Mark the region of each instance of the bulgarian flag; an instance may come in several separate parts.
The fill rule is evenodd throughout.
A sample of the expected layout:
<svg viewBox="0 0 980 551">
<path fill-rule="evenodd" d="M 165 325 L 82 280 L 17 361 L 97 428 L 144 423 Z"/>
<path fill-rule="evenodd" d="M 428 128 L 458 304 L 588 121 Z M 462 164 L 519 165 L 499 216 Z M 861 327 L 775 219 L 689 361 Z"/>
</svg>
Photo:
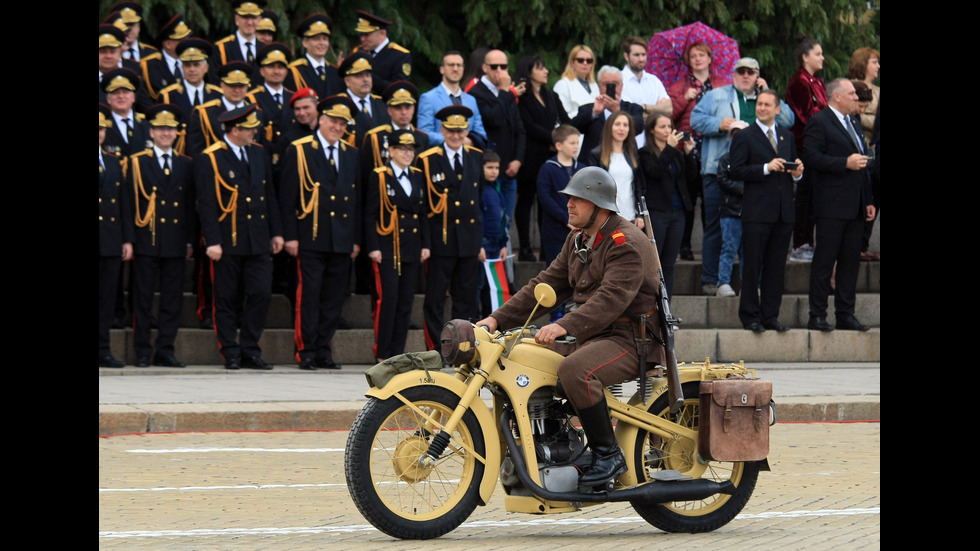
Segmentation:
<svg viewBox="0 0 980 551">
<path fill-rule="evenodd" d="M 491 311 L 494 311 L 510 298 L 510 290 L 507 281 L 505 262 L 498 258 L 494 259 L 488 259 L 483 263 L 487 281 L 489 286 L 489 291 L 491 303 Z"/>
</svg>

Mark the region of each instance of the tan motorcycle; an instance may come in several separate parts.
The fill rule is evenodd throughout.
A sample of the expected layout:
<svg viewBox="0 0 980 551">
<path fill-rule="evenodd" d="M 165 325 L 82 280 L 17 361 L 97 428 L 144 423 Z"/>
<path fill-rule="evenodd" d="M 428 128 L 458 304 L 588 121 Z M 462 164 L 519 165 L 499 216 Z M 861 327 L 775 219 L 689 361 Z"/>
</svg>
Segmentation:
<svg viewBox="0 0 980 551">
<path fill-rule="evenodd" d="M 699 427 L 707 422 L 701 413 L 701 383 L 755 375 L 741 364 L 711 365 L 709 361 L 678 365 L 680 393 L 656 372 L 628 401 L 619 400 L 608 387 L 605 394 L 618 443 L 627 457 L 628 470 L 601 489 L 578 488 L 579 473 L 592 462 L 583 432 L 574 425 L 575 410 L 560 394 L 556 370 L 563 356 L 534 342 L 533 312 L 524 327 L 489 334 L 485 328 L 454 320 L 443 333 L 443 357 L 455 370 L 455 375 L 435 370 L 411 370 L 394 376 L 382 386 L 369 389 L 369 400 L 352 424 L 345 456 L 345 473 L 350 494 L 362 515 L 379 530 L 398 539 L 434 539 L 460 526 L 479 505 L 487 505 L 500 480 L 507 511 L 537 514 L 567 513 L 606 502 L 628 501 L 647 522 L 664 531 L 694 533 L 714 530 L 728 523 L 741 511 L 752 494 L 760 470 L 770 470 L 765 455 L 747 460 L 712 460 L 699 453 Z M 555 305 L 555 290 L 541 283 L 534 289 L 539 308 Z M 767 452 L 771 405 L 767 401 L 764 413 Z M 492 411 L 479 393 L 484 388 L 492 395 Z M 675 394 L 683 397 L 675 404 L 670 403 Z M 761 406 L 755 405 L 757 427 Z"/>
</svg>

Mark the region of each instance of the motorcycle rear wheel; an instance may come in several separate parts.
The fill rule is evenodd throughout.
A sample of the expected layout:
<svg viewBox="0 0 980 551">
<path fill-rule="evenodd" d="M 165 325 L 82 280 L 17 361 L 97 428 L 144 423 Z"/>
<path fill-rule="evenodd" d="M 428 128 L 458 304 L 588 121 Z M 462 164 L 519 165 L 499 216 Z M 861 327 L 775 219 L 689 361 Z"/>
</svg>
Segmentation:
<svg viewBox="0 0 980 551">
<path fill-rule="evenodd" d="M 640 482 L 652 480 L 651 473 L 661 469 L 673 469 L 698 478 L 706 478 L 720 482 L 729 480 L 737 487 L 733 495 L 716 494 L 706 499 L 700 500 L 658 504 L 631 502 L 635 510 L 650 524 L 667 532 L 696 533 L 713 531 L 730 522 L 745 506 L 753 491 L 757 481 L 759 470 L 759 462 L 726 462 L 712 461 L 705 465 L 699 461 L 696 455 L 696 442 L 682 441 L 669 442 L 658 436 L 641 430 L 635 444 L 634 468 Z M 682 385 L 685 398 L 680 423 L 686 427 L 697 428 L 699 404 L 699 382 L 690 382 Z M 668 395 L 664 392 L 647 410 L 664 418 L 669 417 Z"/>
<path fill-rule="evenodd" d="M 349 434 L 345 458 L 345 472 L 349 491 L 359 511 L 373 526 L 393 537 L 403 539 L 428 539 L 438 537 L 456 528 L 469 517 L 478 503 L 480 486 L 484 473 L 484 465 L 463 447 L 467 446 L 481 456 L 485 456 L 485 442 L 478 422 L 472 411 L 467 411 L 451 436 L 449 444 L 431 469 L 419 466 L 418 461 L 426 452 L 436 431 L 424 428 L 427 420 L 394 396 L 386 400 L 370 399 L 357 416 Z M 400 394 L 441 424 L 450 418 L 459 400 L 457 395 L 441 387 L 424 386 L 407 389 Z"/>
</svg>

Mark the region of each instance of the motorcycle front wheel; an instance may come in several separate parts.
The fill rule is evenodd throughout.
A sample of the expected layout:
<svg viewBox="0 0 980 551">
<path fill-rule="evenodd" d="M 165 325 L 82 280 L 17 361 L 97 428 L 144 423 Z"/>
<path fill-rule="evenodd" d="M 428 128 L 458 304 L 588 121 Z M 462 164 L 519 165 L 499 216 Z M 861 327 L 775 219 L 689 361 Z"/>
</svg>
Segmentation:
<svg viewBox="0 0 980 551">
<path fill-rule="evenodd" d="M 682 440 L 670 441 L 651 433 L 640 431 L 635 445 L 634 468 L 640 482 L 645 482 L 653 479 L 652 475 L 656 470 L 671 469 L 698 478 L 707 478 L 718 482 L 731 481 L 736 489 L 733 495 L 716 494 L 706 499 L 658 504 L 632 502 L 633 507 L 647 522 L 660 529 L 668 532 L 695 533 L 707 532 L 717 529 L 731 521 L 745 506 L 753 491 L 757 481 L 759 470 L 759 462 L 726 462 L 712 461 L 705 464 L 697 456 L 697 442 Z M 683 385 L 685 400 L 680 415 L 680 425 L 697 429 L 699 417 L 699 382 L 690 382 Z M 664 418 L 670 418 L 668 394 L 664 393 L 652 403 L 648 411 Z"/>
<path fill-rule="evenodd" d="M 478 503 L 480 486 L 485 467 L 467 448 L 485 458 L 485 442 L 478 422 L 472 411 L 467 411 L 452 434 L 449 444 L 431 467 L 420 466 L 419 460 L 427 451 L 436 431 L 452 414 L 460 398 L 456 394 L 438 386 L 422 386 L 407 389 L 400 393 L 425 415 L 409 407 L 395 396 L 386 400 L 370 399 L 357 416 L 349 434 L 345 457 L 345 473 L 349 491 L 359 511 L 376 528 L 393 537 L 403 539 L 428 539 L 438 537 L 456 528 L 469 517 Z"/>
</svg>

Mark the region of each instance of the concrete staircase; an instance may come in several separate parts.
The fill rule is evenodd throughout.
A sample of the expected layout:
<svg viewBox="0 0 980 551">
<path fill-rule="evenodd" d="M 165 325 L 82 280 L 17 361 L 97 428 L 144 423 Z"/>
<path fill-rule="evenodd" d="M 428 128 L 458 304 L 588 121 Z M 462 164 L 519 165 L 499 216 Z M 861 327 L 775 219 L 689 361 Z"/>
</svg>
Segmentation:
<svg viewBox="0 0 980 551">
<path fill-rule="evenodd" d="M 737 315 L 739 298 L 701 295 L 701 263 L 697 261 L 678 261 L 672 300 L 672 313 L 684 320 L 676 334 L 676 352 L 679 361 L 702 361 L 708 357 L 714 362 L 880 362 L 880 262 L 863 262 L 859 273 L 856 317 L 873 328 L 869 332 L 836 331 L 825 333 L 807 330 L 808 313 L 809 263 L 787 263 L 785 291 L 780 312 L 780 322 L 790 327 L 790 331 L 781 334 L 772 330 L 758 335 L 743 329 Z M 332 342 L 334 359 L 342 364 L 374 364 L 371 350 L 374 343 L 369 295 L 351 294 L 345 302 L 343 316 L 352 323 L 353 329 L 339 331 Z M 213 331 L 199 329 L 195 314 L 196 298 L 190 291 L 190 265 L 187 278 L 188 290 L 184 296 L 183 320 L 176 344 L 177 357 L 190 365 L 218 365 L 222 363 Z M 288 298 L 274 294 L 261 344 L 265 361 L 282 366 L 295 366 L 292 315 Z M 131 329 L 112 330 L 112 354 L 130 364 L 135 361 Z M 522 286 L 545 266 L 540 262 L 515 262 L 515 283 Z M 425 350 L 423 330 L 410 330 L 407 351 Z M 415 296 L 411 325 L 421 328 L 423 295 Z M 833 324 L 833 296 L 828 321 Z M 548 321 L 544 318 L 538 318 L 538 326 Z M 447 303 L 446 320 L 451 315 Z"/>
</svg>

